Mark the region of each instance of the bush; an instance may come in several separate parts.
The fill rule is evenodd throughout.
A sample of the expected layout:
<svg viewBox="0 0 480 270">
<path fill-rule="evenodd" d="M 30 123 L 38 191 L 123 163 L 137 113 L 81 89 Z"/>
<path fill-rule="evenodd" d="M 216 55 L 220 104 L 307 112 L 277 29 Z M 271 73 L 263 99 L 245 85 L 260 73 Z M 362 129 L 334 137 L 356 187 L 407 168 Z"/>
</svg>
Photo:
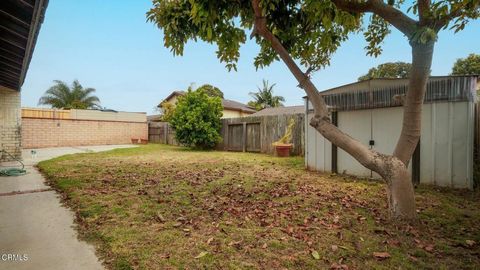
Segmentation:
<svg viewBox="0 0 480 270">
<path fill-rule="evenodd" d="M 209 97 L 204 91 L 193 91 L 189 90 L 186 95 L 179 97 L 176 107 L 169 122 L 175 130 L 175 136 L 178 142 L 184 145 L 191 147 L 203 149 L 213 148 L 221 139 L 219 134 L 221 127 L 221 123 L 220 119 L 222 115 L 223 108 L 219 97 Z"/>
</svg>

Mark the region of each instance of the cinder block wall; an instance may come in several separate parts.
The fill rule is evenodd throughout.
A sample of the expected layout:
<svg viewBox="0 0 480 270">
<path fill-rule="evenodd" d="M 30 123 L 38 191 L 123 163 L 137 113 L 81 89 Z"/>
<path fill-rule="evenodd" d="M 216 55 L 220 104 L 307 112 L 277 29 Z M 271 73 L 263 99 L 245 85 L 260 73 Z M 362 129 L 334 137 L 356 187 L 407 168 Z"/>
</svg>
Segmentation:
<svg viewBox="0 0 480 270">
<path fill-rule="evenodd" d="M 53 119 L 25 118 L 22 119 L 22 144 L 23 148 L 39 148 L 69 146 L 98 145 L 125 144 L 131 143 L 131 138 L 137 138 L 148 139 L 148 126 L 146 122 L 140 122 L 89 120 Z"/>
<path fill-rule="evenodd" d="M 4 150 L 11 154 L 17 158 L 21 158 L 21 125 L 20 96 L 20 92 L 8 89 L 0 86 L 0 150 Z M 7 161 L 11 159 L 4 154 L 0 153 L 0 161 Z"/>
</svg>

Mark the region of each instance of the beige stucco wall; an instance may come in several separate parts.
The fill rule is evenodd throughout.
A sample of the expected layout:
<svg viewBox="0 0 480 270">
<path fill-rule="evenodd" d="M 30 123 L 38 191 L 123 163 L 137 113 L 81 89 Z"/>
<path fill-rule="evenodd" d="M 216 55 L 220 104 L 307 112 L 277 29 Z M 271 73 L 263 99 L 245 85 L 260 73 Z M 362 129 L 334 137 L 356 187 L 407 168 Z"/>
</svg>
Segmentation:
<svg viewBox="0 0 480 270">
<path fill-rule="evenodd" d="M 223 111 L 223 116 L 220 118 L 233 118 L 242 117 L 246 116 L 251 115 L 251 114 L 243 112 L 237 110 L 233 110 L 225 109 Z"/>
<path fill-rule="evenodd" d="M 0 150 L 4 150 L 16 157 L 21 157 L 21 134 L 20 129 L 21 125 L 20 108 L 20 92 L 8 89 L 0 86 Z M 5 155 L 0 154 L 0 161 L 4 160 L 8 160 Z"/>
<path fill-rule="evenodd" d="M 170 98 L 167 102 L 168 102 L 174 105 L 176 104 L 178 100 L 178 96 L 176 95 L 174 95 L 174 96 Z"/>
</svg>

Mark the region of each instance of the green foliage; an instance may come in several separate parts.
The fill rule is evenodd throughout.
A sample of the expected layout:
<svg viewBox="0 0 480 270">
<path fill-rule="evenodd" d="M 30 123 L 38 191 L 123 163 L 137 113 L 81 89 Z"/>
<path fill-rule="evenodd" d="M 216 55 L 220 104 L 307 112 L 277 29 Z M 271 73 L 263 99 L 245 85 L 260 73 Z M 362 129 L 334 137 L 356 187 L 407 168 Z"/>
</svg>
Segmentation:
<svg viewBox="0 0 480 270">
<path fill-rule="evenodd" d="M 241 44 L 245 43 L 247 34 L 253 30 L 254 16 L 250 1 L 210 0 L 179 0 L 175 1 L 159 0 L 153 0 L 153 7 L 147 13 L 148 20 L 156 24 L 164 32 L 164 45 L 172 51 L 174 55 L 182 55 L 184 47 L 188 40 L 202 40 L 209 43 L 214 43 L 218 46 L 217 55 L 220 61 L 225 63 L 227 68 L 236 70 L 236 64 L 240 55 L 239 51 Z M 269 28 L 275 36 L 279 38 L 289 53 L 303 65 L 315 70 L 329 64 L 330 56 L 347 37 L 349 33 L 358 29 L 361 21 L 360 16 L 337 10 L 331 1 L 263 0 L 261 3 Z M 270 64 L 278 58 L 268 42 L 255 35 L 255 42 L 260 46 L 260 50 L 254 61 L 256 67 L 261 68 Z"/>
<path fill-rule="evenodd" d="M 219 132 L 221 128 L 221 123 L 220 119 L 222 115 L 223 108 L 219 97 L 209 97 L 204 91 L 193 91 L 189 89 L 186 95 L 179 97 L 173 114 L 169 122 L 170 122 L 175 130 L 175 135 L 178 142 L 187 146 L 197 148 L 204 149 L 213 148 L 221 139 Z"/>
<path fill-rule="evenodd" d="M 376 67 L 369 69 L 368 73 L 364 75 L 359 77 L 358 80 L 361 81 L 370 79 L 375 78 L 408 78 L 412 65 L 410 63 L 400 62 L 386 62 L 388 63 L 381 64 Z"/>
<path fill-rule="evenodd" d="M 263 80 L 263 88 L 257 87 L 257 92 L 250 92 L 249 95 L 255 100 L 248 102 L 249 106 L 259 110 L 270 107 L 279 107 L 283 106 L 283 102 L 285 101 L 284 97 L 280 96 L 274 96 L 273 89 L 276 84 L 269 85 L 268 80 Z"/>
<path fill-rule="evenodd" d="M 377 15 L 372 15 L 370 18 L 370 23 L 368 26 L 368 31 L 364 32 L 365 39 L 368 43 L 366 47 L 367 54 L 375 57 L 379 56 L 382 52 L 380 45 L 386 37 L 390 32 L 387 22 Z"/>
<path fill-rule="evenodd" d="M 480 55 L 471 53 L 468 57 L 460 59 L 457 59 L 457 60 L 452 68 L 452 75 L 480 75 Z"/>
<path fill-rule="evenodd" d="M 367 43 L 366 50 L 368 55 L 377 56 L 382 52 L 381 45 L 386 36 L 390 33 L 389 27 L 392 23 L 377 14 L 371 14 L 368 21 L 362 18 L 368 12 L 347 12 L 337 8 L 333 1 L 289 0 L 261 0 L 260 4 L 266 19 L 268 29 L 277 37 L 292 57 L 304 66 L 315 71 L 329 64 L 331 56 L 350 33 L 363 31 Z M 214 43 L 218 46 L 217 57 L 220 61 L 225 63 L 227 68 L 236 70 L 236 64 L 240 56 L 239 51 L 241 44 L 245 43 L 247 34 L 253 30 L 254 18 L 251 1 L 207 0 L 152 0 L 153 6 L 147 13 L 148 20 L 156 24 L 164 32 L 164 45 L 172 50 L 174 55 L 182 55 L 186 43 L 190 40 L 195 41 L 199 39 L 209 43 Z M 468 22 L 479 17 L 480 9 L 480 0 L 440 0 L 432 3 L 422 15 L 426 22 L 417 23 L 412 34 L 408 36 L 411 42 L 424 43 L 436 40 L 438 30 L 449 27 L 457 32 L 462 30 Z M 253 62 L 256 68 L 262 68 L 279 59 L 269 42 L 256 35 L 255 40 L 261 49 Z M 387 4 L 395 8 L 398 13 L 405 9 L 419 17 L 418 1 L 388 0 Z M 348 1 L 353 5 L 360 5 L 365 1 Z M 363 21 L 367 22 L 367 27 L 362 26 Z M 393 16 L 396 20 L 399 16 Z"/>
<path fill-rule="evenodd" d="M 162 121 L 169 122 L 175 110 L 175 106 L 172 103 L 168 102 L 162 102 L 159 106 L 160 109 L 162 114 L 161 119 Z"/>
<path fill-rule="evenodd" d="M 464 28 L 471 19 L 475 19 L 479 18 L 480 14 L 480 2 L 477 0 L 439 0 L 431 3 L 430 9 L 426 11 L 425 17 L 430 21 L 435 22 L 441 22 L 445 21 L 446 23 L 443 27 L 444 30 L 449 27 L 455 31 L 456 33 L 464 29 Z M 408 11 L 412 11 L 414 15 L 419 15 L 418 2 L 419 1 L 415 1 L 412 5 L 408 7 Z M 450 27 L 450 22 L 452 24 Z"/>
<path fill-rule="evenodd" d="M 49 105 L 53 108 L 64 109 L 87 109 L 100 108 L 100 102 L 98 97 L 91 94 L 97 91 L 93 88 L 83 88 L 81 84 L 75 79 L 70 88 L 64 81 L 55 80 L 55 85 L 49 88 L 39 100 L 38 105 Z"/>
<path fill-rule="evenodd" d="M 213 97 L 219 97 L 223 99 L 224 97 L 224 95 L 222 91 L 218 88 L 214 86 L 207 84 L 205 84 L 201 86 L 195 91 L 204 91 L 208 96 Z"/>
<path fill-rule="evenodd" d="M 436 42 L 438 37 L 436 31 L 430 27 L 423 27 L 416 29 L 416 30 L 413 35 L 410 39 L 412 41 L 419 44 L 425 44 L 432 41 Z"/>
</svg>

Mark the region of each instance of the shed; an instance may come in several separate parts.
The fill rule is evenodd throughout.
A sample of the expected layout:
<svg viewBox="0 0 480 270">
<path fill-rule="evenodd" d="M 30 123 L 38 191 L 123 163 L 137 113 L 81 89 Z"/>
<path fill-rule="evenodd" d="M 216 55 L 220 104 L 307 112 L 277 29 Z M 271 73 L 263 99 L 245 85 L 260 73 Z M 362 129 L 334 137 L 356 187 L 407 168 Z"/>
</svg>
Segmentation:
<svg viewBox="0 0 480 270">
<path fill-rule="evenodd" d="M 473 156 L 475 105 L 477 100 L 476 91 L 478 87 L 478 76 L 440 76 L 430 77 L 427 87 L 422 113 L 422 128 L 420 141 L 409 167 L 414 182 L 459 188 L 473 188 Z M 340 129 L 361 142 L 380 152 L 388 154 L 392 153 L 399 137 L 402 125 L 403 109 L 401 105 L 401 98 L 406 92 L 408 88 L 408 79 L 372 79 L 330 89 L 322 92 L 330 112 L 332 120 Z M 378 174 L 367 169 L 347 153 L 333 145 L 312 127 L 308 124 L 313 115 L 312 104 L 305 98 L 307 117 L 305 117 L 306 133 L 305 162 L 308 169 L 321 171 L 350 174 L 361 177 L 380 178 Z"/>
</svg>

